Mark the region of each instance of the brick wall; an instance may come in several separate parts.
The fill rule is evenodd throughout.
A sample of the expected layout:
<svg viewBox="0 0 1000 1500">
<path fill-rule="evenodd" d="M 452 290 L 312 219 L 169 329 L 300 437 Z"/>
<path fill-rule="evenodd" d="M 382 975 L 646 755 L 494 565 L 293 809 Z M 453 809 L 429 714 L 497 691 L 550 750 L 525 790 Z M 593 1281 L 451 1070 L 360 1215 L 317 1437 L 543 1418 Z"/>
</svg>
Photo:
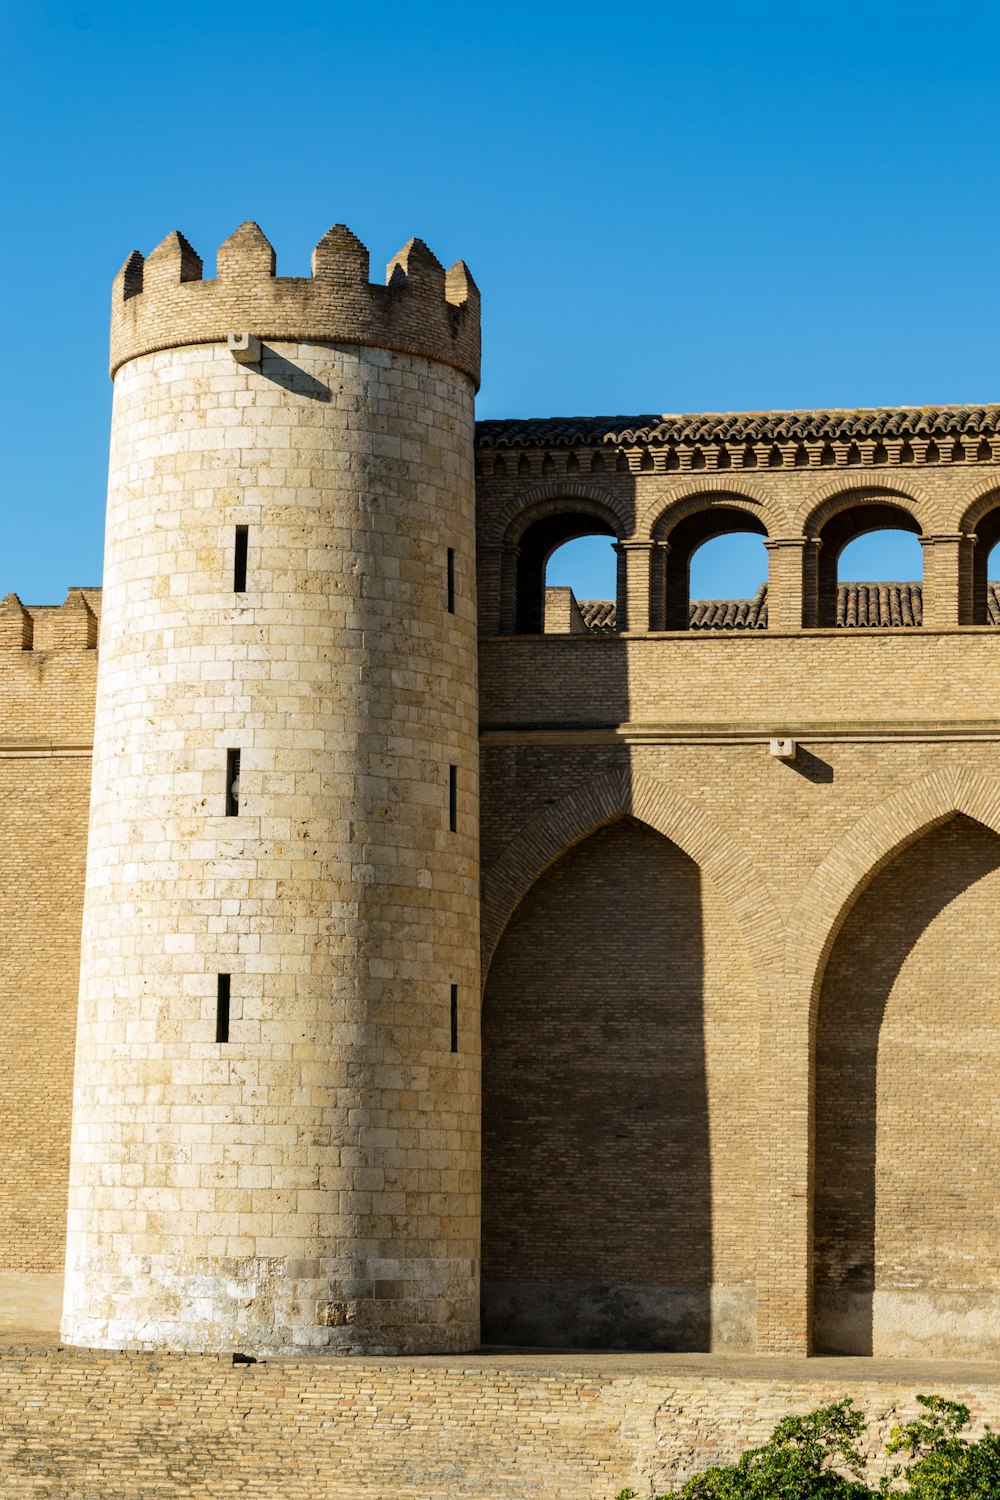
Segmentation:
<svg viewBox="0 0 1000 1500">
<path fill-rule="evenodd" d="M 630 819 L 610 826 L 577 845 L 532 888 L 506 931 L 490 973 L 484 1004 L 484 1337 L 487 1341 L 598 1347 L 743 1348 L 753 1342 L 753 1260 L 756 1168 L 754 1142 L 742 1123 L 754 1107 L 756 1042 L 754 982 L 738 932 L 718 892 L 677 846 Z"/>
<path fill-rule="evenodd" d="M 837 1352 L 877 1354 L 888 1343 L 895 1353 L 977 1354 L 990 1339 L 989 1326 L 997 1317 L 1000 1258 L 994 1186 L 1000 1166 L 995 1104 L 1000 1078 L 998 987 L 1000 944 L 995 917 L 1000 905 L 1000 837 L 965 818 L 955 818 L 906 849 L 870 886 L 848 916 L 827 965 L 821 998 L 817 1047 L 816 1220 L 817 1346 Z"/>
<path fill-rule="evenodd" d="M 79 951 L 90 784 L 90 755 L 97 652 L 88 648 L 86 611 L 72 595 L 68 606 L 28 611 L 37 649 L 0 649 L 0 1268 L 11 1272 L 56 1273 L 63 1265 Z"/>
<path fill-rule="evenodd" d="M 287 1500 L 440 1500 L 442 1496 L 487 1500 L 609 1500 L 626 1484 L 644 1495 L 668 1493 L 711 1464 L 734 1460 L 744 1447 L 765 1442 L 775 1423 L 790 1411 L 804 1412 L 850 1393 L 870 1414 L 869 1451 L 882 1447 L 891 1425 L 916 1413 L 915 1391 L 929 1389 L 966 1401 L 976 1414 L 975 1435 L 1000 1420 L 1000 1387 L 947 1372 L 860 1381 L 843 1366 L 810 1379 L 756 1366 L 713 1378 L 692 1369 L 611 1356 L 599 1361 L 476 1359 L 275 1362 L 234 1367 L 228 1357 L 123 1355 L 54 1351 L 5 1351 L 0 1357 L 0 1480 L 8 1500 L 97 1500 L 191 1500 L 204 1496 L 280 1495 Z"/>
</svg>

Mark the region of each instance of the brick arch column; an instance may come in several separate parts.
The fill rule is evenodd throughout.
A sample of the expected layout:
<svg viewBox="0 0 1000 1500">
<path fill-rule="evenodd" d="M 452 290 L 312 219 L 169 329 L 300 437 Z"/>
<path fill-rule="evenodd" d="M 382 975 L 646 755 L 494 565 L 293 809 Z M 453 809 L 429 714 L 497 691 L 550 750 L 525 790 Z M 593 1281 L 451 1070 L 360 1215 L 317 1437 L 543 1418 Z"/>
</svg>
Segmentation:
<svg viewBox="0 0 1000 1500">
<path fill-rule="evenodd" d="M 762 1013 L 760 1120 L 773 1122 L 758 1221 L 758 1299 L 760 1348 L 775 1352 L 809 1352 L 811 1310 L 813 1106 L 812 1072 L 819 999 L 827 959 L 853 905 L 875 877 L 907 846 L 959 813 L 1000 834 L 1000 780 L 962 769 L 945 769 L 932 773 L 886 800 L 858 821 L 815 870 L 788 918 L 782 984 L 771 993 Z"/>
<path fill-rule="evenodd" d="M 959 533 L 958 552 L 958 600 L 959 624 L 989 624 L 987 593 L 989 553 L 1000 537 L 1000 483 L 994 475 L 974 487 L 962 500 L 961 505 L 953 509 L 948 519 L 949 528 Z"/>
</svg>

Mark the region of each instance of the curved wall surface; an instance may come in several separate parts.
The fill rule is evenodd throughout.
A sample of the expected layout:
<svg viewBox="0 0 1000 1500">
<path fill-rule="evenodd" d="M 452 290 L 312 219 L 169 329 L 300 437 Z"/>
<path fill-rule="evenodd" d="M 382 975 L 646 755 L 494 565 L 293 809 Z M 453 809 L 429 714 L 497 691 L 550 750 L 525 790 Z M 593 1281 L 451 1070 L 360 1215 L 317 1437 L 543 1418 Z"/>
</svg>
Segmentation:
<svg viewBox="0 0 1000 1500">
<path fill-rule="evenodd" d="M 89 1346 L 377 1352 L 468 1349 L 478 1338 L 478 832 L 471 378 L 420 356 L 346 344 L 276 343 L 265 346 L 259 368 L 238 364 L 224 346 L 202 343 L 128 360 L 117 373 L 75 1087 L 64 1339 Z M 247 587 L 237 593 L 237 528 L 247 528 Z M 226 806 L 235 750 L 239 752 L 238 811 Z M 449 548 L 453 553 L 453 612 L 449 607 Z"/>
</svg>

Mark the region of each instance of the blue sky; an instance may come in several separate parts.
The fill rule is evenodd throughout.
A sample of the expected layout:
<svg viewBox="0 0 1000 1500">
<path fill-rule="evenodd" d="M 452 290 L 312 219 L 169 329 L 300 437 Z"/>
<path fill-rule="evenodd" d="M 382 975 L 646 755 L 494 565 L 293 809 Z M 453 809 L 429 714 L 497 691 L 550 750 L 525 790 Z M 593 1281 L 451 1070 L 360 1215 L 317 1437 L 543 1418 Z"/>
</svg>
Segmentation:
<svg viewBox="0 0 1000 1500">
<path fill-rule="evenodd" d="M 485 360 L 480 416 L 692 411 L 997 400 L 999 282 L 995 269 L 1000 205 L 992 180 L 1000 110 L 996 71 L 1000 13 L 981 7 L 971 23 L 929 4 L 644 6 L 335 4 L 290 8 L 256 2 L 153 6 L 0 0 L 2 244 L 6 320 L 4 545 L 0 552 L 0 595 L 13 588 L 27 603 L 62 599 L 68 585 L 99 582 L 110 388 L 106 373 L 108 288 L 125 255 L 180 227 L 210 264 L 218 243 L 243 219 L 256 218 L 277 248 L 279 273 L 305 274 L 312 245 L 332 221 L 347 221 L 370 247 L 375 268 L 416 233 L 446 262 L 465 257 L 483 289 Z M 693 592 L 738 593 L 749 576 L 737 559 Z M 859 573 L 897 576 L 904 565 L 879 553 Z"/>
</svg>

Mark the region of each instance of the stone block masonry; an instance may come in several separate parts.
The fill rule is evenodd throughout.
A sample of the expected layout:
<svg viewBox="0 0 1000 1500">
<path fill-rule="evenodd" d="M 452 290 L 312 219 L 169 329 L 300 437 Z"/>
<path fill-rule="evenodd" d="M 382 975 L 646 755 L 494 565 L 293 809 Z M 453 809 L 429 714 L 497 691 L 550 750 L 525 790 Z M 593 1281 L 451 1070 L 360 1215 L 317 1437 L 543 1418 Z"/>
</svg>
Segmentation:
<svg viewBox="0 0 1000 1500">
<path fill-rule="evenodd" d="M 417 241 L 392 263 L 388 288 L 368 288 L 363 247 L 334 231 L 317 248 L 314 280 L 292 285 L 273 277 L 273 256 L 256 226 L 244 226 L 220 251 L 218 284 L 194 279 L 190 247 L 174 236 L 116 283 L 113 343 L 116 376 L 76 1062 L 64 1332 L 70 1342 L 99 1346 L 370 1351 L 468 1348 L 477 1342 L 479 1233 L 478 806 L 472 437 L 479 326 L 469 277 L 446 273 Z M 228 327 L 264 337 L 259 365 L 235 360 L 220 338 Z M 292 341 L 274 309 L 298 308 Z"/>
</svg>

